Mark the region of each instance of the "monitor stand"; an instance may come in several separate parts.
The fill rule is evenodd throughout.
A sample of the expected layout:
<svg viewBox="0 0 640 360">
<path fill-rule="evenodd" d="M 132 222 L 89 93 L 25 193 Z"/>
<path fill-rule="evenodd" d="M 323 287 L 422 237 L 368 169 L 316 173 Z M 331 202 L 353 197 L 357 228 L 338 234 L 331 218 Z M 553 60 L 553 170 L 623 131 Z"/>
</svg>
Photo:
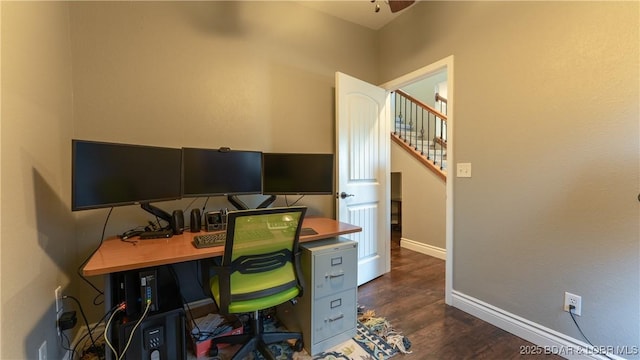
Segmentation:
<svg viewBox="0 0 640 360">
<path fill-rule="evenodd" d="M 261 203 L 259 204 L 257 208 L 259 209 L 262 208 L 266 208 L 270 206 L 277 198 L 277 196 L 275 195 L 271 195 Z"/>
<path fill-rule="evenodd" d="M 248 205 L 247 205 L 242 201 L 235 195 L 229 195 L 228 194 L 227 199 L 237 210 L 246 210 L 250 209 Z M 256 207 L 259 209 L 262 208 L 266 208 L 268 207 L 276 200 L 277 196 L 275 195 L 271 195 Z"/>
<path fill-rule="evenodd" d="M 169 224 L 171 224 L 171 215 L 165 211 L 149 203 L 141 203 L 140 206 L 142 209 L 165 221 Z"/>
<path fill-rule="evenodd" d="M 229 195 L 228 194 L 227 199 L 237 210 L 248 210 L 249 208 L 248 206 L 235 195 Z"/>
</svg>

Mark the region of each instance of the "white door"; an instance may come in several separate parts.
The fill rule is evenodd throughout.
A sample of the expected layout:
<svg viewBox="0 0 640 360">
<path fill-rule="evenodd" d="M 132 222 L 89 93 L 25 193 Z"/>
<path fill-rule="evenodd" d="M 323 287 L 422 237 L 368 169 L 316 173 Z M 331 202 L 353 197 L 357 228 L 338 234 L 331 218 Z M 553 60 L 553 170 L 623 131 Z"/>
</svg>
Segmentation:
<svg viewBox="0 0 640 360">
<path fill-rule="evenodd" d="M 337 220 L 362 227 L 362 232 L 352 234 L 348 237 L 358 242 L 358 285 L 365 283 L 385 273 L 390 271 L 390 209 L 389 180 L 390 176 L 389 163 L 390 129 L 389 118 L 389 96 L 385 90 L 342 73 L 336 72 L 336 111 L 337 205 Z"/>
</svg>

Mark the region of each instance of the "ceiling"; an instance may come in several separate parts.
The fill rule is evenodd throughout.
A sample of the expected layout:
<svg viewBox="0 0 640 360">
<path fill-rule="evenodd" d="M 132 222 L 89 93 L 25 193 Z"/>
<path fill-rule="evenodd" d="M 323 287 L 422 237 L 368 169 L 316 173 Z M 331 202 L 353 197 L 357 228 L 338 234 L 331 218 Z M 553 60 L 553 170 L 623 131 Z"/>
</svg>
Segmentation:
<svg viewBox="0 0 640 360">
<path fill-rule="evenodd" d="M 358 0 L 352 1 L 334 0 L 332 1 L 300 1 L 300 4 L 339 18 L 354 23 L 376 30 L 384 26 L 405 10 L 392 13 L 388 4 L 385 0 L 378 0 L 374 3 L 368 0 Z M 380 11 L 376 13 L 375 10 L 376 3 L 380 5 Z"/>
</svg>

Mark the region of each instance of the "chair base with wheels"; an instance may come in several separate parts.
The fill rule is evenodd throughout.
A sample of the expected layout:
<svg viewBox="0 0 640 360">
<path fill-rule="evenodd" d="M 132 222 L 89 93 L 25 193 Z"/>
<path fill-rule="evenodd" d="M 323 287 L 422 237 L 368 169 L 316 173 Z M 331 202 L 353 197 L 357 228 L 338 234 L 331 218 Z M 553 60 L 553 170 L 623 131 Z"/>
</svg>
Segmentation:
<svg viewBox="0 0 640 360">
<path fill-rule="evenodd" d="M 271 332 L 265 332 L 264 327 L 262 313 L 259 311 L 254 311 L 251 317 L 249 333 L 235 335 L 231 335 L 214 338 L 209 353 L 210 357 L 218 355 L 218 344 L 242 344 L 241 348 L 232 356 L 232 360 L 240 360 L 245 358 L 254 351 L 259 351 L 266 360 L 275 360 L 275 357 L 267 346 L 271 344 L 282 343 L 289 340 L 296 340 L 292 348 L 296 352 L 302 351 L 304 346 L 301 333 L 281 331 Z"/>
</svg>

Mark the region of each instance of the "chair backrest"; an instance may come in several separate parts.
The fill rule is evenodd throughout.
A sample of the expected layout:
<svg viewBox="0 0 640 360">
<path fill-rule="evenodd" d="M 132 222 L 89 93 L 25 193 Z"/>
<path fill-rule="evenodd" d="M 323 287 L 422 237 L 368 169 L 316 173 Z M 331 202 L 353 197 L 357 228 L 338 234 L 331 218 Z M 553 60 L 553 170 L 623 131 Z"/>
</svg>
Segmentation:
<svg viewBox="0 0 640 360">
<path fill-rule="evenodd" d="M 300 268 L 298 258 L 298 242 L 306 207 L 289 207 L 287 208 L 270 208 L 250 210 L 230 211 L 227 216 L 227 235 L 219 280 L 221 296 L 228 299 L 223 300 L 223 307 L 235 301 L 249 300 L 269 296 L 293 287 L 298 287 L 302 291 Z"/>
</svg>

